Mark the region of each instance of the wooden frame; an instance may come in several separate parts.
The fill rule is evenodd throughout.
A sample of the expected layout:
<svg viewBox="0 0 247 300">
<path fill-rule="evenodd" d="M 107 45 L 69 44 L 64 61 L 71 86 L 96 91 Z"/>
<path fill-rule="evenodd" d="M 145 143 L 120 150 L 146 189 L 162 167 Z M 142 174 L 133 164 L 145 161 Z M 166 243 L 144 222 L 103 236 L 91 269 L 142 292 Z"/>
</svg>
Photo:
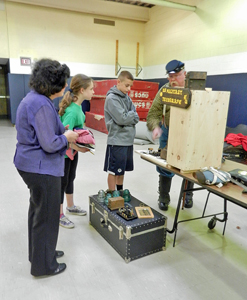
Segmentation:
<svg viewBox="0 0 247 300">
<path fill-rule="evenodd" d="M 154 218 L 153 212 L 152 211 L 150 207 L 146 206 L 141 206 L 139 207 L 135 207 L 135 208 L 138 218 Z"/>
<path fill-rule="evenodd" d="M 139 64 L 139 42 L 137 42 L 136 60 L 136 66 L 135 68 L 131 67 L 123 67 L 119 64 L 118 59 L 119 43 L 118 39 L 117 41 L 116 39 L 116 51 L 115 68 L 115 76 L 119 76 L 118 75 L 122 68 L 127 69 L 135 69 L 136 72 L 135 73 L 136 77 L 138 77 L 142 70 L 142 68 Z"/>
</svg>

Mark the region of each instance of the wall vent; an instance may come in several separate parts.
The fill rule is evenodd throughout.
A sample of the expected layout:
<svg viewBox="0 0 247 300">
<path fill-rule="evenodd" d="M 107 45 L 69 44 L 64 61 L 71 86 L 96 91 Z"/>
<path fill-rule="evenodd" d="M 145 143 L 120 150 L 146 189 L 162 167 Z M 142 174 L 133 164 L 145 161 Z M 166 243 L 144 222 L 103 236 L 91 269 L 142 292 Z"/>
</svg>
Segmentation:
<svg viewBox="0 0 247 300">
<path fill-rule="evenodd" d="M 111 26 L 115 26 L 115 21 L 113 21 L 101 19 L 94 18 L 94 22 L 95 24 L 106 25 Z"/>
</svg>

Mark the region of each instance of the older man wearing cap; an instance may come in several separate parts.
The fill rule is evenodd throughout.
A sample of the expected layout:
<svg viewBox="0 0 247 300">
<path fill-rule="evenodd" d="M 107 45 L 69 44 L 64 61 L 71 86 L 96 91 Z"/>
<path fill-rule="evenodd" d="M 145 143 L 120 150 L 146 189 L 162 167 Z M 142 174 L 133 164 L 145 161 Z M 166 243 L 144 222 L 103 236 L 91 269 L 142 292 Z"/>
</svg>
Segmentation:
<svg viewBox="0 0 247 300">
<path fill-rule="evenodd" d="M 170 110 L 170 106 L 165 105 L 165 111 L 163 112 L 164 105 L 162 103 L 160 96 L 160 91 L 165 87 L 184 87 L 186 74 L 184 63 L 180 61 L 176 60 L 171 60 L 166 66 L 166 70 L 168 77 L 168 83 L 161 87 L 156 96 L 148 113 L 147 120 L 147 125 L 148 129 L 152 132 L 153 139 L 160 138 L 160 148 L 163 149 L 167 145 L 169 128 Z M 167 210 L 170 202 L 170 196 L 169 194 L 171 186 L 172 178 L 174 174 L 163 169 L 159 167 L 156 167 L 157 171 L 159 174 L 159 200 L 158 198 L 159 206 L 160 210 Z M 190 208 L 193 206 L 193 202 L 192 198 L 193 194 L 192 192 L 187 192 L 185 199 L 185 208 Z M 193 189 L 193 183 L 189 182 L 186 189 Z"/>
</svg>

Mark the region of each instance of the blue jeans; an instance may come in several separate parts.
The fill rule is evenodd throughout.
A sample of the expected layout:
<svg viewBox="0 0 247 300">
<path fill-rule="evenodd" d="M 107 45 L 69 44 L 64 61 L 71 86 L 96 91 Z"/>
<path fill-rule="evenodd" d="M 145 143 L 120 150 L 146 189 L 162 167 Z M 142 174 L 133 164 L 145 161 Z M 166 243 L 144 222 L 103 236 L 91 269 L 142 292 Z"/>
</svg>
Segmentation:
<svg viewBox="0 0 247 300">
<path fill-rule="evenodd" d="M 165 147 L 167 145 L 169 129 L 168 125 L 166 128 L 163 124 L 161 128 L 162 130 L 162 135 L 161 135 L 159 140 L 160 146 L 161 149 Z M 159 174 L 166 177 L 171 178 L 175 175 L 174 173 L 167 171 L 157 166 L 156 169 Z"/>
</svg>

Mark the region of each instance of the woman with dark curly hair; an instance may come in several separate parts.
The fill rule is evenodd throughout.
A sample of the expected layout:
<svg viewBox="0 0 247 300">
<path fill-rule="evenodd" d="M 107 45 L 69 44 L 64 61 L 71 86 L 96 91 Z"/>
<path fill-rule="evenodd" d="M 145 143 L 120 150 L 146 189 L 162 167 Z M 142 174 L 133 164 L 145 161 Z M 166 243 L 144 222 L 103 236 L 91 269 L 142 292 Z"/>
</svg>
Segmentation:
<svg viewBox="0 0 247 300">
<path fill-rule="evenodd" d="M 31 272 L 32 276 L 54 275 L 58 274 L 65 270 L 66 264 L 62 263 L 58 263 L 56 259 L 64 254 L 63 251 L 56 251 L 56 247 L 58 235 L 61 192 L 61 178 L 64 174 L 64 156 L 69 144 L 77 139 L 78 134 L 64 127 L 60 120 L 52 100 L 58 97 L 62 97 L 70 74 L 69 68 L 64 64 L 62 65 L 57 61 L 49 59 L 41 59 L 35 63 L 30 79 L 29 85 L 31 90 L 21 102 L 18 108 L 16 117 L 17 141 L 14 163 L 23 180 L 26 184 L 30 191 L 30 201 L 28 217 L 29 260 L 31 263 Z"/>
</svg>

